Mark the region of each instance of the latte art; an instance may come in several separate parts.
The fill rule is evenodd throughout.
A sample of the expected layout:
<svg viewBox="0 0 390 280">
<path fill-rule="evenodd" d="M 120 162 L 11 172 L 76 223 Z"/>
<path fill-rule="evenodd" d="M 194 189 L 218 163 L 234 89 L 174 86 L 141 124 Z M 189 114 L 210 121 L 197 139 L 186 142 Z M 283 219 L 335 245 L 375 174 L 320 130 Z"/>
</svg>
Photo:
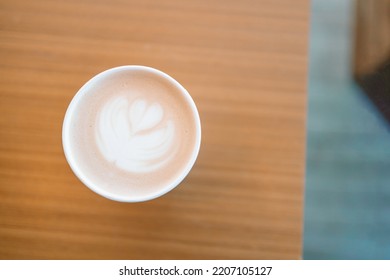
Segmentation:
<svg viewBox="0 0 390 280">
<path fill-rule="evenodd" d="M 164 111 L 161 105 L 157 102 L 148 103 L 147 101 L 141 98 L 132 100 L 125 96 L 116 96 L 105 104 L 97 116 L 96 135 L 97 143 L 100 151 L 106 160 L 113 163 L 118 167 L 126 171 L 135 173 L 140 172 L 151 172 L 162 167 L 169 162 L 174 155 L 174 149 L 173 142 L 175 135 L 175 127 L 173 121 L 168 119 L 164 118 Z"/>
<path fill-rule="evenodd" d="M 63 144 L 66 157 L 72 169 L 84 184 L 97 193 L 110 199 L 129 202 L 145 201 L 160 196 L 176 187 L 186 176 L 195 162 L 200 146 L 200 122 L 196 107 L 187 91 L 171 77 L 162 72 L 152 68 L 141 66 L 123 66 L 110 69 L 99 74 L 86 83 L 78 92 L 70 104 L 64 120 L 63 131 Z"/>
</svg>

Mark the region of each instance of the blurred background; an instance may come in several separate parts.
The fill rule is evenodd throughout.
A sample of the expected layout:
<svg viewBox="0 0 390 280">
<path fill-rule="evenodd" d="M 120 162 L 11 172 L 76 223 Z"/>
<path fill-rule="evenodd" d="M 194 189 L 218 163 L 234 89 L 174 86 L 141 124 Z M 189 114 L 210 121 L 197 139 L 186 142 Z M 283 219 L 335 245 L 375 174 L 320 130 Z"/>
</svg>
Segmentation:
<svg viewBox="0 0 390 280">
<path fill-rule="evenodd" d="M 307 163 L 305 198 L 304 259 L 390 259 L 390 133 L 389 124 L 386 120 L 390 98 L 389 79 L 389 63 L 386 67 L 386 59 L 390 58 L 390 1 L 313 0 L 311 6 L 310 45 L 307 132 Z"/>
</svg>

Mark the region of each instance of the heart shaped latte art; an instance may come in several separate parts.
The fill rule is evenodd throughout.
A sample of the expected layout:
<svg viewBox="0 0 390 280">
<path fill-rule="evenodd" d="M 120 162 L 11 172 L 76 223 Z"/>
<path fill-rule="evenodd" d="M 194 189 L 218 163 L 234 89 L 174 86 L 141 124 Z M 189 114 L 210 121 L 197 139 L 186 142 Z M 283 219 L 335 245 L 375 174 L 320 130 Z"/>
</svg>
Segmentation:
<svg viewBox="0 0 390 280">
<path fill-rule="evenodd" d="M 124 96 L 118 96 L 110 100 L 106 103 L 98 114 L 96 128 L 96 135 L 98 147 L 105 159 L 115 164 L 119 168 L 131 172 L 149 172 L 157 170 L 166 164 L 172 157 L 172 150 L 175 128 L 172 121 L 164 119 L 164 111 L 161 105 L 156 102 L 149 104 L 146 100 L 140 99 L 130 100 Z"/>
</svg>

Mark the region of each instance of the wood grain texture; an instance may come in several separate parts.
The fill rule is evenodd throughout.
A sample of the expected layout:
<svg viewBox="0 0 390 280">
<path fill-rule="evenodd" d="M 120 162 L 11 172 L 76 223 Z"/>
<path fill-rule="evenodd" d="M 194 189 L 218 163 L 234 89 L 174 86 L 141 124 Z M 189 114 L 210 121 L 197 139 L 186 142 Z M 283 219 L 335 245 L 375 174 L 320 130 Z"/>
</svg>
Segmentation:
<svg viewBox="0 0 390 280">
<path fill-rule="evenodd" d="M 204 1 L 127 1 L 123 0 L 107 1 L 44 1 L 0 0 L 0 259 L 295 259 L 301 256 L 305 134 L 308 14 L 308 0 Z M 69 102 L 80 87 L 92 76 L 108 68 L 128 64 L 147 65 L 167 72 L 184 85 L 194 98 L 201 116 L 203 137 L 199 157 L 191 173 L 179 187 L 162 198 L 143 203 L 129 204 L 111 201 L 98 196 L 80 183 L 70 169 L 63 154 L 61 142 L 62 121 Z"/>
</svg>

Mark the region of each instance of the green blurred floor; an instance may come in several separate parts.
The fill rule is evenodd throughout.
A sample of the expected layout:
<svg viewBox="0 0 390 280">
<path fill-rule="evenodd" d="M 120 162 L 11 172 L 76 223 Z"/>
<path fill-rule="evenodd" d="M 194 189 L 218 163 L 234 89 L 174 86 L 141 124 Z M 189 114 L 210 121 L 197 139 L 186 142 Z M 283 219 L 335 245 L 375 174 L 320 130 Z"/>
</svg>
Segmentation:
<svg viewBox="0 0 390 280">
<path fill-rule="evenodd" d="M 304 259 L 390 259 L 390 127 L 385 121 L 351 78 L 351 61 L 353 46 L 353 0 L 313 0 L 312 5 L 310 45 L 309 104 L 307 130 L 307 162 L 305 204 L 304 250 Z"/>
</svg>

